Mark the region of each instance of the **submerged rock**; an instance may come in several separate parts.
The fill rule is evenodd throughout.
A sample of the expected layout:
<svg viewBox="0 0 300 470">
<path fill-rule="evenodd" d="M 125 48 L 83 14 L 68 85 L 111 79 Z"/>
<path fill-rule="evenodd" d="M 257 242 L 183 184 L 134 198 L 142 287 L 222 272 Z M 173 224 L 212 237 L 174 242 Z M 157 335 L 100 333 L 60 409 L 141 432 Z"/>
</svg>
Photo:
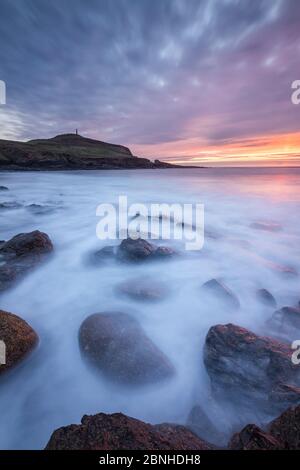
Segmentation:
<svg viewBox="0 0 300 470">
<path fill-rule="evenodd" d="M 46 215 L 54 212 L 57 208 L 49 205 L 33 204 L 31 204 L 25 207 L 34 214 L 39 215 Z"/>
<path fill-rule="evenodd" d="M 282 410 L 293 402 L 300 402 L 300 394 L 297 389 L 299 382 L 300 369 L 292 363 L 291 358 L 293 351 L 289 346 L 267 337 L 262 337 L 255 334 L 246 329 L 230 324 L 213 326 L 209 331 L 206 338 L 204 350 L 204 361 L 212 386 L 214 393 L 220 393 L 243 403 L 256 402 L 267 410 Z M 282 401 L 272 398 L 276 392 L 280 394 L 284 385 L 295 386 L 286 395 L 282 394 Z"/>
<path fill-rule="evenodd" d="M 277 304 L 275 299 L 274 297 L 267 289 L 261 288 L 256 291 L 256 295 L 258 300 L 265 305 L 271 307 L 276 308 Z"/>
<path fill-rule="evenodd" d="M 195 405 L 192 409 L 188 417 L 186 425 L 190 429 L 199 437 L 206 440 L 211 443 L 220 446 L 226 446 L 226 439 L 225 435 L 220 432 L 216 427 L 212 421 L 207 415 L 200 405 Z"/>
<path fill-rule="evenodd" d="M 240 303 L 238 298 L 237 297 L 224 283 L 220 281 L 215 279 L 211 279 L 203 284 L 202 288 L 209 292 L 214 296 L 215 296 L 220 299 L 228 306 L 232 308 L 237 309 L 240 307 Z"/>
<path fill-rule="evenodd" d="M 141 238 L 135 240 L 130 238 L 126 238 L 128 239 L 123 240 L 118 248 L 117 253 L 117 257 L 120 261 L 139 262 L 151 259 L 151 260 L 169 257 L 175 255 L 175 251 L 170 248 L 166 247 L 158 247 Z"/>
<path fill-rule="evenodd" d="M 9 188 L 5 186 L 0 186 L 0 191 L 5 191 L 9 190 Z"/>
<path fill-rule="evenodd" d="M 97 313 L 90 316 L 82 323 L 79 333 L 79 342 L 82 353 L 87 359 L 103 373 L 111 379 L 115 381 L 127 384 L 146 384 L 170 378 L 175 372 L 173 367 L 168 359 L 146 335 L 138 322 L 128 314 L 116 312 L 117 313 Z"/>
<path fill-rule="evenodd" d="M 10 287 L 13 283 L 27 272 L 38 264 L 54 249 L 51 241 L 47 234 L 46 234 L 37 230 L 29 233 L 22 233 L 5 242 L 0 245 L 0 292 Z"/>
<path fill-rule="evenodd" d="M 90 262 L 91 260 L 92 264 L 100 265 L 109 260 L 113 258 L 114 258 L 116 248 L 113 246 L 106 246 L 101 249 L 93 253 L 91 257 L 90 258 Z"/>
<path fill-rule="evenodd" d="M 0 340 L 4 342 L 6 351 L 6 364 L 0 364 L 0 374 L 1 374 L 19 363 L 31 352 L 38 342 L 38 337 L 35 331 L 21 318 L 9 312 L 0 310 Z"/>
<path fill-rule="evenodd" d="M 267 323 L 268 326 L 276 337 L 281 338 L 286 341 L 293 341 L 297 335 L 297 331 L 298 329 L 300 334 L 300 307 L 295 307 L 285 306 L 275 312 L 271 318 Z"/>
<path fill-rule="evenodd" d="M 126 281 L 122 283 L 117 286 L 117 291 L 135 300 L 142 301 L 157 301 L 164 300 L 168 296 L 169 292 L 167 285 L 162 282 L 148 277 L 142 278 L 137 278 Z"/>
<path fill-rule="evenodd" d="M 60 428 L 54 431 L 46 447 L 46 450 L 154 450 L 200 450 L 211 449 L 210 445 L 200 439 L 185 427 L 173 424 L 151 425 L 142 421 L 129 417 L 120 413 L 110 414 L 99 413 L 93 416 L 84 415 L 79 425 L 74 424 Z"/>
<path fill-rule="evenodd" d="M 250 225 L 250 227 L 255 229 L 260 230 L 272 232 L 277 232 L 281 230 L 282 230 L 282 226 L 279 223 L 273 222 L 256 221 Z"/>
<path fill-rule="evenodd" d="M 170 248 L 162 246 L 157 246 L 141 238 L 135 239 L 128 238 L 123 240 L 119 246 L 106 246 L 92 254 L 89 260 L 94 264 L 102 265 L 104 261 L 114 260 L 134 263 L 143 262 L 147 260 L 158 260 L 172 257 L 176 252 Z"/>
<path fill-rule="evenodd" d="M 10 201 L 6 202 L 0 203 L 0 209 L 7 210 L 9 210 L 18 209 L 22 207 L 22 204 L 21 204 L 17 202 L 13 202 Z"/>
</svg>

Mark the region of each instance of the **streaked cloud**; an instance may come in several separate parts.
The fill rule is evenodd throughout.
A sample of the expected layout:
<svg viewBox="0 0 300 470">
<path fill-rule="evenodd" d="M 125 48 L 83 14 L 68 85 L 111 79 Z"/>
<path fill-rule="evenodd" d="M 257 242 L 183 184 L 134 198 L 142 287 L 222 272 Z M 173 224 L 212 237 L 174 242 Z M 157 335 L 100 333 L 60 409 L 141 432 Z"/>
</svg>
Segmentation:
<svg viewBox="0 0 300 470">
<path fill-rule="evenodd" d="M 247 162 L 249 149 L 258 148 L 262 139 L 278 143 L 278 156 L 286 136 L 297 135 L 299 127 L 300 107 L 291 104 L 290 87 L 293 80 L 299 79 L 300 29 L 300 10 L 298 0 L 65 0 L 51 2 L 44 0 L 0 0 L 0 78 L 7 82 L 7 105 L 0 108 L 0 137 L 22 140 L 73 131 L 77 127 L 82 134 L 130 146 L 136 154 L 185 162 L 197 161 L 226 163 L 230 146 L 233 161 L 236 144 Z M 291 160 L 300 162 L 295 156 L 300 150 L 296 139 Z M 209 149 L 217 155 L 217 160 L 206 156 Z M 266 153 L 262 152 L 256 161 L 266 160 Z"/>
</svg>

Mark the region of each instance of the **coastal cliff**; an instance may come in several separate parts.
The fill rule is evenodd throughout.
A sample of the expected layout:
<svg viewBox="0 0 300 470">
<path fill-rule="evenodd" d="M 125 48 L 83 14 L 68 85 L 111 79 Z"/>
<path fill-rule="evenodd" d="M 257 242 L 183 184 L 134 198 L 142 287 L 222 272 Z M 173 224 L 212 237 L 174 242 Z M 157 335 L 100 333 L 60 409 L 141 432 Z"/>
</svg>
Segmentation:
<svg viewBox="0 0 300 470">
<path fill-rule="evenodd" d="M 150 159 L 135 157 L 128 148 L 121 145 L 117 145 L 83 137 L 76 134 L 64 134 L 48 139 L 43 139 L 31 140 L 27 142 L 0 140 L 0 170 L 78 170 L 121 169 L 144 169 L 167 168 L 173 168 L 178 166 L 155 160 L 153 163 Z"/>
</svg>

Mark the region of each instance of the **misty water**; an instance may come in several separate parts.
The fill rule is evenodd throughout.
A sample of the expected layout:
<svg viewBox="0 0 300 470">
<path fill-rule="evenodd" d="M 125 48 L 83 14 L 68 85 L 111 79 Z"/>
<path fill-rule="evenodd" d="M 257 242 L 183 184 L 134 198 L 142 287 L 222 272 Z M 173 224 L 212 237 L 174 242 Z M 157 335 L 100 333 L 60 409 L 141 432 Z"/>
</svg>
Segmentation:
<svg viewBox="0 0 300 470">
<path fill-rule="evenodd" d="M 193 169 L 187 170 L 153 170 L 86 172 L 15 172 L 0 173 L 0 183 L 10 189 L 0 193 L 0 202 L 19 202 L 19 207 L 0 210 L 0 240 L 8 239 L 18 233 L 37 229 L 46 232 L 54 243 L 54 255 L 45 263 L 26 275 L 22 281 L 1 296 L 0 308 L 14 313 L 25 319 L 38 333 L 40 340 L 39 346 L 23 364 L 1 378 L 0 391 L 0 447 L 4 449 L 43 448 L 55 428 L 78 422 L 84 414 L 121 412 L 151 423 L 172 422 L 184 424 L 193 405 L 201 404 L 220 430 L 229 434 L 235 426 L 264 419 L 259 410 L 253 408 L 238 417 L 230 406 L 214 401 L 210 393 L 209 379 L 204 368 L 202 350 L 207 330 L 214 324 L 231 322 L 248 328 L 257 333 L 269 334 L 265 322 L 274 312 L 258 302 L 254 291 L 259 288 L 266 288 L 274 295 L 279 306 L 296 304 L 300 300 L 299 277 L 283 275 L 279 266 L 288 266 L 300 272 L 300 224 L 300 169 Z M 170 241 L 166 244 L 182 252 L 175 260 L 133 265 L 110 263 L 97 267 L 88 262 L 90 253 L 112 242 L 99 241 L 96 236 L 96 206 L 104 202 L 117 203 L 119 195 L 127 195 L 129 203 L 203 203 L 205 207 L 205 223 L 206 235 L 203 250 L 196 252 L 185 252 L 182 241 Z M 173 379 L 149 386 L 127 387 L 111 382 L 89 367 L 82 359 L 78 344 L 78 330 L 83 320 L 93 312 L 122 311 L 135 316 L 155 344 L 169 357 L 177 371 Z M 156 303 L 134 301 L 116 294 L 116 286 L 121 282 L 146 275 L 167 283 L 171 290 L 169 297 Z M 241 309 L 231 312 L 221 301 L 203 296 L 201 285 L 210 278 L 221 278 L 239 297 Z M 250 225 L 258 221 L 280 224 L 281 229 L 274 231 L 260 230 Z"/>
</svg>

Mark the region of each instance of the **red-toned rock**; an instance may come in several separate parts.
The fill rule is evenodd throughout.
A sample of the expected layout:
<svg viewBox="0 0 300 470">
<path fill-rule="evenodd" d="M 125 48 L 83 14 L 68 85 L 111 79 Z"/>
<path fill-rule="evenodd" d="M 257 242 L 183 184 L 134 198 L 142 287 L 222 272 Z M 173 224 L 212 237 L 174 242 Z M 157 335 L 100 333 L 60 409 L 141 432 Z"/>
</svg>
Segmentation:
<svg viewBox="0 0 300 470">
<path fill-rule="evenodd" d="M 1 310 L 0 311 L 0 340 L 3 341 L 6 347 L 6 363 L 0 365 L 0 374 L 1 374 L 19 363 L 31 352 L 38 342 L 38 337 L 35 331 L 21 318 L 11 313 Z"/>
<path fill-rule="evenodd" d="M 271 435 L 267 432 L 265 432 L 254 424 L 248 424 L 239 432 L 233 435 L 228 445 L 229 449 L 234 450 L 275 450 L 284 449 L 284 444 Z"/>
<path fill-rule="evenodd" d="M 79 342 L 82 353 L 94 366 L 111 379 L 115 381 L 127 384 L 145 384 L 167 379 L 171 377 L 174 373 L 174 368 L 168 359 L 146 335 L 137 320 L 126 313 L 115 312 L 97 313 L 90 316 L 82 323 L 79 333 Z"/>
<path fill-rule="evenodd" d="M 128 417 L 120 413 L 111 414 L 111 415 L 100 413 L 93 416 L 83 416 L 81 424 L 68 426 L 57 429 L 52 435 L 46 447 L 46 450 L 203 450 L 210 449 L 211 446 L 197 437 L 189 430 L 182 426 L 170 424 L 152 425 L 148 424 L 136 419 Z"/>
<path fill-rule="evenodd" d="M 31 256 L 35 255 L 38 256 L 52 251 L 53 247 L 52 243 L 47 234 L 46 234 L 37 230 L 29 233 L 22 233 L 15 236 L 4 244 L 1 249 L 1 253 L 13 254 L 18 257 L 25 256 Z"/>
<path fill-rule="evenodd" d="M 23 276 L 28 271 L 38 264 L 54 249 L 51 241 L 47 234 L 46 234 L 37 230 L 29 233 L 22 233 L 17 235 L 8 241 L 1 244 L 0 249 L 0 292 L 12 286 L 15 281 Z"/>
<path fill-rule="evenodd" d="M 277 418 L 273 420 L 270 424 L 268 428 L 270 434 L 283 443 L 284 447 L 288 449 L 294 449 L 292 450 L 300 449 L 300 406 L 296 406 L 288 409 L 284 412 Z"/>
<path fill-rule="evenodd" d="M 300 406 L 289 408 L 280 415 L 280 416 L 269 423 L 264 431 L 255 425 L 251 424 L 248 425 L 232 437 L 228 445 L 230 449 L 241 450 L 275 450 L 279 449 L 294 450 L 300 450 Z"/>
<path fill-rule="evenodd" d="M 117 257 L 120 261 L 133 262 L 143 262 L 141 261 L 160 259 L 172 257 L 175 253 L 172 249 L 167 247 L 157 246 L 148 242 L 148 241 L 141 238 L 135 240 L 130 238 L 126 238 L 128 239 L 123 240 L 118 248 L 117 253 Z"/>
<path fill-rule="evenodd" d="M 256 401 L 267 409 L 275 409 L 281 411 L 296 401 L 300 402 L 300 393 L 297 400 L 298 390 L 298 385 L 300 381 L 300 368 L 293 364 L 291 360 L 293 350 L 287 345 L 268 337 L 261 337 L 246 329 L 233 325 L 216 325 L 210 329 L 207 335 L 204 350 L 204 362 L 211 381 L 214 393 L 220 392 L 225 396 L 234 394 L 235 400 L 246 401 Z M 281 394 L 281 400 L 272 400 L 272 395 L 276 390 Z M 293 386 L 293 390 L 288 389 L 284 395 L 282 388 L 284 385 Z"/>
</svg>

